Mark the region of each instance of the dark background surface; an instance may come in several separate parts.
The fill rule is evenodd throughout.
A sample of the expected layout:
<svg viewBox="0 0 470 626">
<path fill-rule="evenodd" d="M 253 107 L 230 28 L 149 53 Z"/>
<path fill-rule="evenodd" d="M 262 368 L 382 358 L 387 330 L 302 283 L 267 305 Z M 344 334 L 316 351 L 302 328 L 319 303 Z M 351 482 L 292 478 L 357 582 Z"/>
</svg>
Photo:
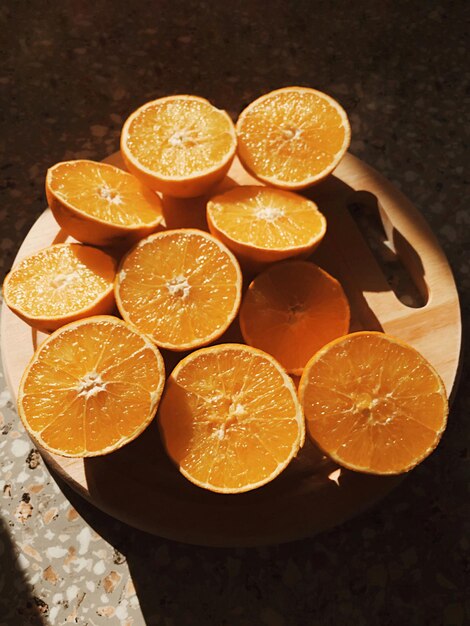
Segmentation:
<svg viewBox="0 0 470 626">
<path fill-rule="evenodd" d="M 354 134 L 350 150 L 394 182 L 426 216 L 449 258 L 461 294 L 463 319 L 468 319 L 470 289 L 468 183 L 469 76 L 468 63 L 468 29 L 470 6 L 467 2 L 347 2 L 315 1 L 187 2 L 179 0 L 129 3 L 75 0 L 68 2 L 8 2 L 1 5 L 0 138 L 0 274 L 8 272 L 20 243 L 45 206 L 44 178 L 47 168 L 58 161 L 73 158 L 101 159 L 118 149 L 120 126 L 133 109 L 145 101 L 173 93 L 193 93 L 206 97 L 235 117 L 248 102 L 271 89 L 292 84 L 316 87 L 336 97 L 349 114 Z M 82 516 L 69 531 L 71 536 L 89 525 L 110 544 L 102 559 L 114 554 L 115 569 L 122 568 L 122 584 L 132 576 L 141 608 L 129 604 L 126 611 L 106 617 L 96 609 L 103 604 L 100 574 L 87 574 L 99 587 L 74 608 L 76 624 L 197 624 L 258 625 L 462 625 L 470 623 L 469 394 L 464 369 L 463 383 L 454 403 L 447 430 L 437 451 L 408 477 L 395 492 L 367 514 L 315 539 L 257 550 L 219 550 L 190 547 L 147 536 L 108 518 L 66 491 Z M 22 485 L 37 468 L 12 454 L 10 436 L 27 442 L 8 403 L 2 409 L 8 430 L 0 435 L 0 477 L 4 491 L 0 504 L 0 624 L 22 625 L 35 620 L 62 624 L 71 612 L 53 596 L 60 589 L 82 590 L 78 572 L 63 570 L 56 587 L 44 583 L 50 545 L 44 522 L 44 498 L 57 505 L 57 525 L 68 504 L 43 467 L 40 482 L 44 488 L 25 520 L 20 510 Z M 26 544 L 34 548 L 42 558 L 28 557 L 21 574 L 14 564 Z M 110 596 L 116 607 L 123 600 Z M 13 496 L 4 487 L 13 484 Z"/>
</svg>

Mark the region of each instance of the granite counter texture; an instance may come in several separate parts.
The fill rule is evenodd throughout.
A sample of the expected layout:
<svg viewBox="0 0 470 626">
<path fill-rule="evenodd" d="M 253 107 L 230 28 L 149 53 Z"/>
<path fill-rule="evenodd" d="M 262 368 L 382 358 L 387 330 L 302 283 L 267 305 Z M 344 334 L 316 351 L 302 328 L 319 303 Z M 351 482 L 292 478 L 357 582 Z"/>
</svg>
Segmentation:
<svg viewBox="0 0 470 626">
<path fill-rule="evenodd" d="M 45 206 L 43 183 L 46 168 L 57 161 L 75 158 L 101 159 L 117 149 L 122 122 L 138 104 L 171 93 L 195 93 L 206 97 L 235 117 L 250 100 L 274 88 L 294 84 L 313 86 L 335 96 L 349 112 L 353 131 L 352 152 L 382 172 L 414 202 L 431 224 L 452 265 L 461 294 L 463 320 L 468 318 L 470 288 L 468 182 L 468 36 L 470 5 L 465 2 L 348 2 L 310 1 L 185 2 L 177 0 L 127 3 L 78 0 L 71 2 L 9 2 L 1 4 L 1 135 L 0 277 L 9 269 L 20 243 Z M 100 512 L 55 480 L 21 427 L 2 376 L 0 388 L 0 626 L 39 624 L 123 625 L 332 626 L 352 625 L 462 626 L 470 623 L 469 387 L 462 385 L 453 406 L 447 431 L 438 450 L 373 510 L 321 536 L 295 543 L 259 549 L 206 549 L 171 542 L 136 531 Z"/>
</svg>

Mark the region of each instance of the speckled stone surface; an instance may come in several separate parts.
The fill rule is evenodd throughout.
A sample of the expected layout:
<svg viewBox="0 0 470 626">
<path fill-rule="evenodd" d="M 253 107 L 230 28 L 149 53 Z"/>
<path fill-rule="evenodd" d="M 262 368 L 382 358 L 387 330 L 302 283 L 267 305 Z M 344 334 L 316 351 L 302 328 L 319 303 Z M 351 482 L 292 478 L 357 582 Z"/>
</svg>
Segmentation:
<svg viewBox="0 0 470 626">
<path fill-rule="evenodd" d="M 462 298 L 463 320 L 468 319 L 470 282 L 468 184 L 469 73 L 467 40 L 470 5 L 464 1 L 405 2 L 249 1 L 228 3 L 215 1 L 94 2 L 79 0 L 65 3 L 11 2 L 0 6 L 2 45 L 0 80 L 0 185 L 0 275 L 9 269 L 19 245 L 45 205 L 43 182 L 47 167 L 62 159 L 81 158 L 100 159 L 117 149 L 122 122 L 131 111 L 145 101 L 171 93 L 202 94 L 235 117 L 247 102 L 270 89 L 289 84 L 309 85 L 334 95 L 348 111 L 353 128 L 352 152 L 381 171 L 420 208 L 432 226 L 451 263 Z M 462 626 L 470 623 L 469 392 L 465 381 L 455 399 L 447 430 L 439 449 L 373 510 L 315 539 L 261 549 L 207 549 L 174 543 L 138 532 L 97 511 L 52 477 L 21 426 L 3 381 L 0 377 L 0 626 L 22 626 L 27 624 L 140 625 L 314 626 L 371 625 Z"/>
</svg>

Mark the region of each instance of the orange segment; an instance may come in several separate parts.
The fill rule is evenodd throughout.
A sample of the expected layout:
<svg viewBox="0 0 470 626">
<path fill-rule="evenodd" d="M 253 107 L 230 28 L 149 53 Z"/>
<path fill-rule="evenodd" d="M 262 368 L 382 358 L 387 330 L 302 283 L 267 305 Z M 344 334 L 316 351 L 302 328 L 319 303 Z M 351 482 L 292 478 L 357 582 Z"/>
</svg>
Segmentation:
<svg viewBox="0 0 470 626">
<path fill-rule="evenodd" d="M 48 170 L 46 181 L 46 193 L 50 208 L 59 224 L 67 233 L 80 241 L 97 245 L 110 245 L 122 239 L 137 240 L 155 231 L 162 221 L 162 210 L 160 198 L 153 192 L 142 185 L 134 176 L 112 165 L 85 160 L 77 160 L 59 163 Z"/>
<path fill-rule="evenodd" d="M 124 258 L 117 276 L 115 290 L 118 307 L 124 319 L 148 335 L 161 347 L 179 351 L 194 348 L 212 342 L 224 332 L 235 318 L 240 304 L 242 277 L 237 261 L 230 251 L 210 234 L 194 229 L 182 229 L 159 233 L 139 242 Z"/>
<path fill-rule="evenodd" d="M 50 452 L 71 457 L 85 457 L 106 454 L 121 447 L 135 438 L 146 428 L 155 415 L 165 380 L 163 360 L 157 348 L 143 335 L 132 329 L 123 321 L 111 316 L 95 316 L 69 324 L 54 332 L 35 353 L 21 380 L 18 399 L 18 409 L 25 427 L 34 440 Z"/>
<path fill-rule="evenodd" d="M 326 219 L 318 209 L 315 203 L 297 194 L 291 192 L 259 186 L 240 186 L 211 199 L 207 206 L 207 217 L 210 230 L 234 252 L 242 260 L 272 262 L 299 255 L 311 253 L 322 239 L 326 231 Z"/>
<path fill-rule="evenodd" d="M 236 136 L 233 123 L 227 113 L 218 109 L 205 99 L 188 95 L 166 97 L 147 103 L 138 109 L 128 118 L 123 127 L 121 139 L 121 151 L 127 167 L 132 172 L 151 188 L 172 196 L 189 197 L 202 195 L 225 175 L 233 159 L 236 149 Z"/>
<path fill-rule="evenodd" d="M 448 403 L 444 386 L 436 371 L 415 349 L 393 338 L 381 333 L 365 331 L 351 334 L 330 343 L 320 350 L 306 365 L 299 387 L 299 393 L 306 417 L 308 433 L 320 448 L 340 464 L 353 470 L 376 474 L 397 474 L 410 470 L 431 453 L 438 443 L 446 425 L 448 410 Z"/>
<path fill-rule="evenodd" d="M 267 93 L 253 102 L 242 112 L 236 125 L 238 140 L 238 153 L 241 161 L 248 170 L 259 179 L 275 186 L 288 189 L 302 189 L 323 179 L 337 166 L 349 146 L 351 133 L 347 115 L 340 105 L 331 97 L 317 90 L 300 87 L 287 87 Z"/>
<path fill-rule="evenodd" d="M 54 330 L 68 322 L 92 315 L 111 313 L 115 305 L 113 287 L 117 264 L 114 258 L 95 248 L 79 244 L 66 243 L 53 245 L 23 259 L 7 276 L 3 285 L 3 293 L 5 301 L 9 308 L 30 325 L 41 330 Z"/>
<path fill-rule="evenodd" d="M 290 261 L 274 265 L 257 276 L 250 285 L 244 297 L 240 312 L 240 327 L 246 343 L 266 351 L 273 355 L 286 369 L 289 373 L 300 375 L 305 365 L 316 351 L 331 340 L 348 332 L 349 328 L 350 314 L 348 302 L 340 283 L 326 272 L 314 264 L 306 261 Z"/>
<path fill-rule="evenodd" d="M 198 486 L 220 493 L 239 493 L 260 487 L 275 478 L 288 464 L 298 451 L 304 440 L 304 420 L 292 381 L 274 359 L 261 351 L 239 344 L 222 344 L 193 352 L 178 364 L 169 378 L 159 413 L 159 425 L 167 452 L 185 477 Z"/>
</svg>

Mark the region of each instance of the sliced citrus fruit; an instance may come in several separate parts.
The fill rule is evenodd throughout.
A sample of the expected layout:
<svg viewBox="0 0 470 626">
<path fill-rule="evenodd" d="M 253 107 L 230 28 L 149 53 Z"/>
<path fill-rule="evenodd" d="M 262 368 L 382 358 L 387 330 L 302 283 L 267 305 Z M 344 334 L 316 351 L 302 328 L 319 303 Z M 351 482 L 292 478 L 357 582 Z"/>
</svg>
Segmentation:
<svg viewBox="0 0 470 626">
<path fill-rule="evenodd" d="M 117 263 L 113 257 L 93 247 L 80 244 L 66 243 L 53 245 L 30 255 L 22 260 L 7 276 L 3 285 L 4 300 L 10 309 L 31 326 L 44 331 L 54 330 L 72 321 L 93 315 L 110 313 L 115 309 L 114 286 Z"/>
<path fill-rule="evenodd" d="M 286 261 L 272 266 L 257 276 L 250 285 L 244 297 L 240 311 L 240 327 L 246 343 L 266 351 L 274 356 L 286 369 L 289 373 L 300 375 L 308 361 L 318 349 L 336 337 L 343 335 L 349 331 L 350 311 L 348 301 L 340 284 L 337 280 L 313 263 L 305 261 Z"/>
<path fill-rule="evenodd" d="M 221 336 L 234 319 L 238 311 L 241 298 L 242 276 L 237 260 L 225 246 L 210 234 L 194 229 L 180 229 L 154 234 L 138 243 L 123 259 L 116 278 L 115 291 L 117 304 L 123 318 L 153 339 L 158 346 L 178 351 L 186 350 L 208 344 Z"/>
<path fill-rule="evenodd" d="M 227 113 L 214 107 L 210 102 L 200 97 L 188 95 L 176 95 L 162 98 L 146 103 L 132 114 L 124 124 L 121 137 L 121 151 L 127 168 L 151 188 L 169 195 L 183 197 L 190 197 L 202 195 L 223 178 L 228 170 L 236 152 L 236 135 L 233 123 Z"/>
<path fill-rule="evenodd" d="M 238 155 L 246 169 L 259 179 L 272 185 L 287 189 L 301 189 L 318 182 L 327 176 L 338 164 L 349 146 L 351 133 L 348 118 L 342 107 L 331 97 L 317 90 L 301 87 L 286 87 L 261 96 L 242 111 L 236 125 L 238 140 Z"/>
<path fill-rule="evenodd" d="M 445 388 L 438 374 L 419 352 L 397 339 L 378 332 L 361 331 L 335 340 L 322 348 L 306 365 L 299 387 L 299 393 L 306 417 L 308 433 L 320 448 L 342 466 L 353 470 L 375 474 L 397 474 L 410 470 L 431 453 L 437 445 L 446 426 L 448 405 Z"/>
<path fill-rule="evenodd" d="M 83 242 L 104 246 L 111 245 L 122 240 L 135 241 L 150 234 L 158 228 L 162 220 L 162 210 L 160 198 L 130 174 L 112 165 L 85 160 L 60 162 L 48 170 L 46 178 L 46 194 L 48 202 L 56 220 L 66 233 Z"/>
<path fill-rule="evenodd" d="M 53 333 L 36 351 L 21 380 L 18 399 L 19 414 L 27 430 L 34 440 L 50 452 L 69 457 L 86 457 L 106 454 L 121 447 L 136 438 L 150 423 L 156 412 L 165 381 L 164 363 L 161 354 L 148 338 L 131 328 L 123 321 L 111 316 L 95 316 L 66 325 Z"/>
<path fill-rule="evenodd" d="M 240 186 L 212 198 L 207 204 L 207 219 L 210 230 L 236 254 L 240 261 L 273 262 L 299 255 L 307 255 L 313 251 L 320 242 L 326 231 L 326 219 L 318 209 L 315 203 L 295 193 L 262 186 Z"/>
<path fill-rule="evenodd" d="M 184 476 L 198 486 L 220 493 L 238 493 L 252 490 L 269 482 L 284 470 L 303 444 L 305 431 L 304 420 L 292 381 L 279 364 L 268 354 L 241 344 L 221 344 L 196 351 L 184 358 L 176 367 L 169 378 L 159 411 L 158 422 L 167 452 Z"/>
</svg>

